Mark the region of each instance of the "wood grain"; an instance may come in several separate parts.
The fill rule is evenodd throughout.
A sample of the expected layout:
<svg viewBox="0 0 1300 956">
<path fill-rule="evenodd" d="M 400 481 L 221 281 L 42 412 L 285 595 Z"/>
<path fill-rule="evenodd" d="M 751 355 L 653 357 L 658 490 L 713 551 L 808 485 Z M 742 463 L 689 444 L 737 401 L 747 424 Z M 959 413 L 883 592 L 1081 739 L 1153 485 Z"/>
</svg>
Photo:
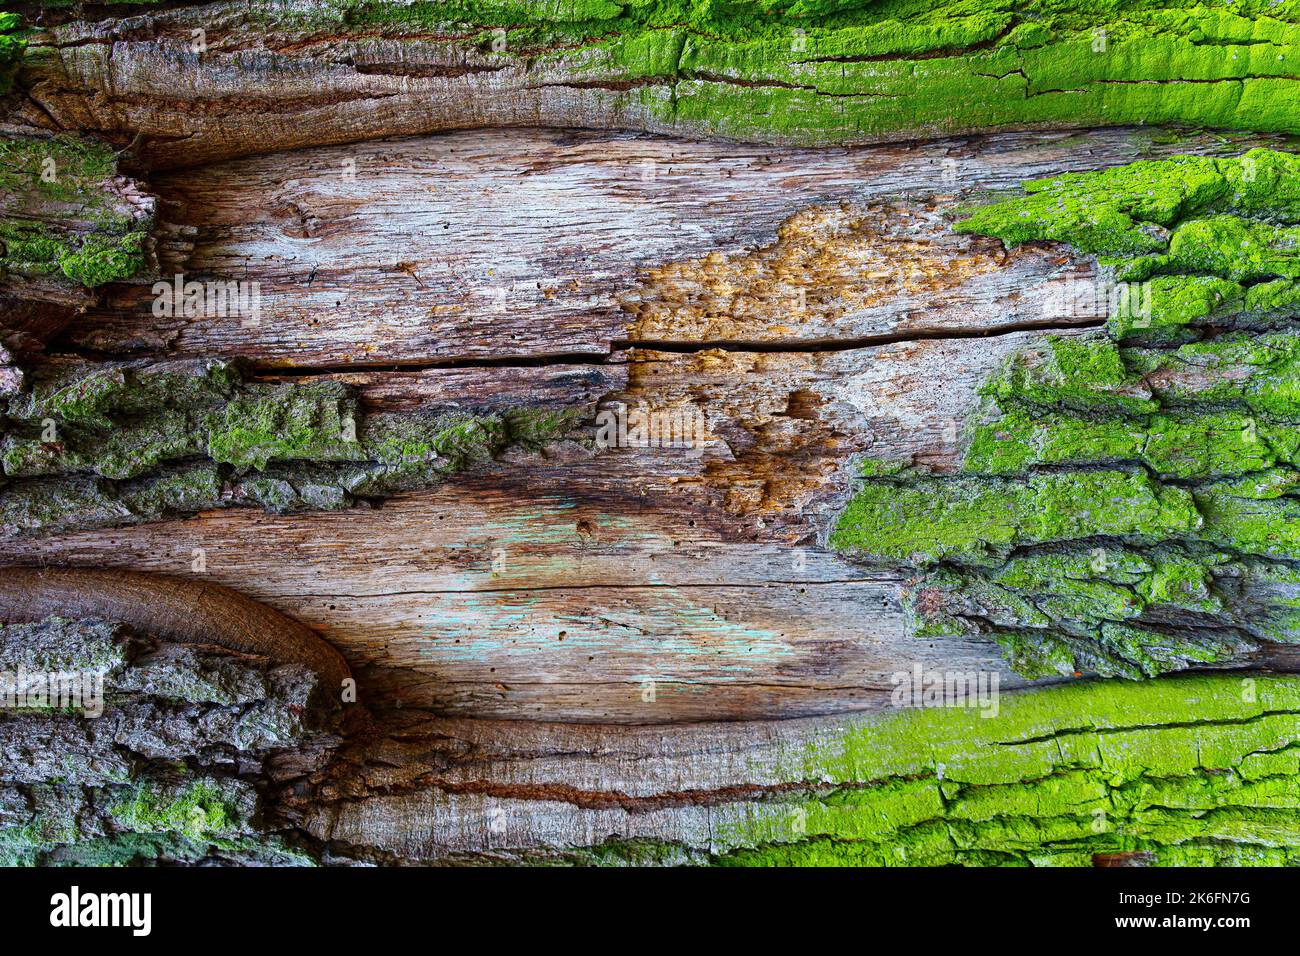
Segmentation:
<svg viewBox="0 0 1300 956">
<path fill-rule="evenodd" d="M 319 631 L 349 658 L 373 707 L 421 707 L 460 716 L 636 723 L 799 716 L 878 708 L 889 700 L 893 674 L 923 667 L 998 671 L 1005 687 L 1023 686 L 987 641 L 920 641 L 905 634 L 897 572 L 847 563 L 822 546 L 861 455 L 949 470 L 959 462 L 963 424 L 981 382 L 1007 357 L 1050 329 L 1074 335 L 1099 317 L 1045 314 L 1042 301 L 1051 282 L 1092 275 L 1090 263 L 1045 246 L 1014 255 L 945 230 L 960 196 L 915 187 L 942 157 L 956 157 L 962 188 L 1005 188 L 1020 179 L 1172 149 L 1137 129 L 1077 134 L 1008 135 L 958 142 L 815 152 L 697 144 L 598 134 L 482 132 L 272 155 L 169 174 L 153 184 L 194 243 L 173 244 L 174 265 L 191 273 L 259 277 L 272 304 L 258 328 L 211 320 L 160 322 L 143 307 L 145 287 L 115 286 L 107 307 L 81 317 L 53 346 L 151 357 L 230 355 L 270 378 L 333 376 L 356 384 L 373 410 L 584 402 L 698 409 L 707 427 L 700 448 L 564 448 L 497 461 L 436 490 L 400 495 L 377 508 L 293 517 L 218 511 L 190 520 L 8 543 L 0 564 L 127 568 L 190 575 L 195 548 L 206 555 L 205 579 L 234 587 Z M 494 278 L 515 283 L 503 315 L 483 299 Z M 1290 667 L 1290 652 L 1270 646 L 1248 664 Z M 1175 148 L 1212 153 L 1239 147 L 1202 136 Z M 806 315 L 788 314 L 801 273 L 820 278 L 803 286 Z M 355 182 L 339 175 L 345 158 L 358 160 Z M 645 159 L 657 163 L 653 182 L 639 176 Z"/>
<path fill-rule="evenodd" d="M 1051 280 L 1090 273 L 1089 267 L 1055 249 L 1027 248 L 1006 254 L 997 241 L 952 234 L 947 224 L 958 198 L 1012 187 L 1022 179 L 1179 151 L 1217 152 L 1241 148 L 1203 135 L 1165 144 L 1141 129 L 1090 133 L 1083 151 L 1076 136 L 1043 133 L 862 149 L 802 150 L 695 144 L 622 135 L 536 131 L 489 131 L 314 149 L 259 157 L 153 177 L 170 235 L 188 237 L 161 250 L 163 274 L 260 283 L 263 316 L 255 328 L 236 317 L 155 317 L 150 279 L 111 289 L 103 306 L 82 316 L 67 341 L 94 352 L 182 356 L 240 356 L 270 367 L 331 367 L 603 356 L 622 343 L 742 345 L 794 348 L 1065 324 L 1078 320 L 1045 313 L 1044 291 Z"/>
</svg>

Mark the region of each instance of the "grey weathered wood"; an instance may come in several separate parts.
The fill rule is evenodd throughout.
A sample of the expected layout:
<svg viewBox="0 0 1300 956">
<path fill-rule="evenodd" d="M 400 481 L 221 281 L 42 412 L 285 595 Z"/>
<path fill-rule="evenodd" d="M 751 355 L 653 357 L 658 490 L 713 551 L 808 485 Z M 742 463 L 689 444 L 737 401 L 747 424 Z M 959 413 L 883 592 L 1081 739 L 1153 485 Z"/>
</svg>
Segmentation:
<svg viewBox="0 0 1300 956">
<path fill-rule="evenodd" d="M 1056 250 L 1028 248 L 1006 253 L 995 240 L 951 234 L 954 195 L 1009 188 L 1023 179 L 1179 150 L 1211 153 L 1240 148 L 1209 137 L 1155 144 L 1145 130 L 1090 133 L 1087 151 L 1065 134 L 1004 135 L 981 140 L 816 151 L 699 144 L 609 134 L 491 131 L 323 148 L 252 158 L 152 178 L 171 240 L 160 251 L 164 275 L 260 282 L 263 317 L 255 328 L 238 317 L 155 317 L 150 279 L 110 289 L 103 307 L 81 317 L 69 341 L 100 352 L 182 356 L 237 355 L 276 367 L 438 363 L 604 353 L 623 341 L 791 347 L 996 330 L 1079 321 L 1044 313 L 1044 282 L 1088 271 Z"/>
</svg>

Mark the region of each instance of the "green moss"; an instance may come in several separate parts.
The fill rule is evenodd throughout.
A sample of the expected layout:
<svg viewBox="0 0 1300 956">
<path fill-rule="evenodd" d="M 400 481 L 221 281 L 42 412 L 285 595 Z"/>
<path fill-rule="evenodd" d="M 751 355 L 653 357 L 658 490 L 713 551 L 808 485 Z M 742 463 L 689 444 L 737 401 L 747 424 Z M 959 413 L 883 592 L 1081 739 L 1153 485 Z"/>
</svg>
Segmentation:
<svg viewBox="0 0 1300 956">
<path fill-rule="evenodd" d="M 692 36 L 681 62 L 682 79 L 673 86 L 671 100 L 640 102 L 662 119 L 739 137 L 756 135 L 800 142 L 843 142 L 919 130 L 933 133 L 1068 121 L 1081 126 L 1142 122 L 1276 129 L 1288 123 L 1284 111 L 1260 100 L 1287 74 L 1238 35 L 1239 48 L 1203 45 L 1203 36 L 1235 33 L 1222 16 L 1198 7 L 1168 3 L 1133 11 L 1088 5 L 1089 18 L 1075 18 L 1057 4 L 968 4 L 946 11 L 949 29 L 936 29 L 937 7 L 885 2 L 857 8 L 852 19 L 830 28 L 808 28 L 805 52 L 793 49 L 788 33 L 799 21 L 773 22 L 752 41 Z M 1285 16 L 1276 10 L 1259 11 L 1284 50 L 1295 42 L 1295 26 L 1266 16 Z M 1106 47 L 1095 49 L 1097 30 L 1106 33 Z M 1096 227 L 1109 232 L 1106 215 L 1098 213 Z M 1234 26 L 1252 23 L 1243 16 L 1232 16 Z M 785 26 L 787 36 L 767 38 Z M 1181 85 L 1187 77 L 1207 82 Z"/>
<path fill-rule="evenodd" d="M 0 223 L 0 242 L 5 247 L 0 262 L 6 269 L 32 276 L 42 276 L 59 272 L 75 283 L 90 288 L 131 278 L 143 269 L 146 261 L 144 250 L 147 237 L 143 231 L 134 230 L 121 235 L 93 234 L 58 238 L 33 232 L 31 227 Z"/>
<path fill-rule="evenodd" d="M 58 271 L 60 260 L 71 253 L 70 247 L 58 240 L 43 234 L 26 225 L 14 225 L 0 220 L 0 241 L 3 245 L 3 264 L 6 270 L 32 276 L 44 276 Z"/>
<path fill-rule="evenodd" d="M 90 370 L 72 369 L 65 375 L 37 379 L 31 392 L 9 402 L 10 429 L 0 444 L 0 462 L 6 475 L 26 477 L 81 470 L 120 480 L 144 474 L 163 462 L 205 454 L 205 431 L 207 421 L 229 401 L 241 379 L 236 369 L 224 361 L 139 369 L 129 366 L 110 366 Z"/>
<path fill-rule="evenodd" d="M 1124 354 L 1136 373 L 1141 375 L 1160 404 L 1175 406 L 1202 404 L 1231 406 L 1255 412 L 1262 419 L 1285 421 L 1300 417 L 1300 338 L 1291 333 L 1270 333 L 1259 335 L 1237 333 L 1185 345 L 1171 351 L 1129 350 Z"/>
<path fill-rule="evenodd" d="M 50 137 L 0 137 L 0 187 L 7 195 L 6 209 L 0 225 L 0 271 L 31 277 L 60 276 L 77 285 L 92 288 L 111 282 L 124 281 L 144 271 L 149 261 L 151 220 L 121 200 L 107 184 L 117 173 L 117 155 L 106 144 L 69 134 Z M 0 33 L 0 56 L 2 60 L 4 36 Z"/>
<path fill-rule="evenodd" d="M 831 533 L 830 543 L 856 557 L 911 565 L 922 570 L 908 608 L 918 635 L 984 634 L 1002 645 L 1013 667 L 1030 677 L 1083 672 L 1137 678 L 1236 658 L 1253 650 L 1258 639 L 1300 641 L 1300 615 L 1289 567 L 1300 558 L 1300 341 L 1293 327 L 1300 310 L 1296 260 L 1300 159 L 1271 150 L 1254 150 L 1236 159 L 1175 158 L 1027 183 L 1024 194 L 996 202 L 967 218 L 958 229 L 996 234 L 1009 243 L 1055 239 L 1104 256 L 1115 279 L 1145 283 L 1133 294 L 1117 298 L 1105 331 L 1046 339 L 1014 356 L 982 387 L 960 476 L 866 475 Z"/>
<path fill-rule="evenodd" d="M 917 709 L 859 722 L 787 756 L 781 774 L 823 783 L 822 792 L 791 794 L 764 804 L 715 808 L 711 830 L 721 865 L 1092 865 L 1095 854 L 1142 853 L 1151 865 L 1294 864 L 1300 827 L 1300 786 L 1294 773 L 1299 729 L 1300 684 L 1292 677 L 1241 679 L 1219 676 L 1132 683 L 1087 683 L 1003 697 L 996 721 L 964 708 Z"/>
<path fill-rule="evenodd" d="M 94 867 L 152 866 L 159 860 L 192 864 L 202 861 L 209 853 L 211 846 L 207 841 L 197 841 L 181 833 L 168 832 L 146 833 L 124 832 L 71 844 L 42 846 L 24 865 Z"/>
<path fill-rule="evenodd" d="M 1172 232 L 1166 252 L 1157 256 L 1139 257 L 1128 262 L 1117 272 L 1122 280 L 1140 281 L 1159 274 L 1195 274 L 1218 277 L 1240 283 L 1276 278 L 1293 279 L 1300 275 L 1300 261 L 1294 253 L 1300 230 L 1243 218 L 1235 215 L 1222 214 L 1186 221 Z"/>
<path fill-rule="evenodd" d="M 262 819 L 261 796 L 267 782 L 266 762 L 300 744 L 331 746 L 337 742 L 337 689 L 324 688 L 310 668 L 278 666 L 272 661 L 203 643 L 177 642 L 108 621 L 49 618 L 37 622 L 0 626 L 0 666 L 9 671 L 95 670 L 104 676 L 104 711 L 100 721 L 52 709 L 5 716 L 6 785 L 0 788 L 0 860 L 21 865 L 123 865 L 216 862 L 288 864 L 307 863 L 307 854 L 284 842 Z"/>
<path fill-rule="evenodd" d="M 125 281 L 143 270 L 146 261 L 143 252 L 146 235 L 138 230 L 122 236 L 109 236 L 95 235 L 87 237 L 75 250 L 69 250 L 58 259 L 59 267 L 70 280 L 91 289 L 112 282 Z"/>
<path fill-rule="evenodd" d="M 857 474 L 862 477 L 884 477 L 898 474 L 907 468 L 907 463 L 898 461 L 891 461 L 869 458 L 861 458 L 857 464 Z"/>
<path fill-rule="evenodd" d="M 7 94 L 11 88 L 13 79 L 25 51 L 26 41 L 19 35 L 22 25 L 21 17 L 17 14 L 0 12 L 0 96 Z"/>
<path fill-rule="evenodd" d="M 1238 283 L 1214 276 L 1161 276 L 1144 283 L 1135 294 L 1123 298 L 1108 318 L 1108 328 L 1113 336 L 1120 339 L 1149 334 L 1152 329 L 1165 333 L 1181 334 L 1187 326 L 1238 313 L 1246 308 L 1246 290 Z"/>
<path fill-rule="evenodd" d="M 1259 147 L 1236 158 L 1177 157 L 1155 161 L 1140 161 L 1119 167 L 1025 182 L 1023 195 L 987 205 L 955 225 L 954 230 L 996 236 L 1011 246 L 1034 240 L 1066 242 L 1081 251 L 1119 260 L 1167 252 L 1179 244 L 1186 262 L 1226 263 L 1224 270 L 1237 269 L 1242 277 L 1253 275 L 1250 260 L 1281 240 L 1287 230 L 1276 231 L 1269 222 L 1300 222 L 1300 197 L 1292 180 L 1300 173 L 1300 159 L 1291 154 Z M 1245 240 L 1250 245 L 1245 254 L 1236 247 Z"/>
<path fill-rule="evenodd" d="M 472 48 L 489 66 L 524 64 L 556 70 L 542 78 L 599 88 L 603 106 L 627 126 L 760 141 L 825 144 L 1042 126 L 1075 128 L 1127 124 L 1296 131 L 1294 61 L 1300 42 L 1300 14 L 1293 1 L 1240 0 L 1227 11 L 1192 0 L 1136 3 L 978 0 L 941 4 L 920 0 L 792 2 L 715 0 L 571 0 L 530 4 L 519 0 L 324 0 L 305 6 L 262 0 L 248 5 L 247 19 L 268 33 L 306 35 L 322 30 L 346 39 L 414 40 L 439 47 L 448 63 Z M 1256 180 L 1243 177 L 1231 182 L 1249 203 Z M 1107 233 L 1107 217 L 1099 214 L 1096 227 Z"/>
<path fill-rule="evenodd" d="M 984 207 L 954 226 L 956 231 L 995 235 L 1011 246 L 1030 241 L 1055 241 L 1069 243 L 1083 252 L 1112 256 L 1130 256 L 1164 251 L 1169 244 L 1165 228 L 1195 210 L 1204 209 L 1227 192 L 1228 186 L 1216 160 L 1197 157 L 1160 161 L 1141 161 L 1117 168 L 1024 183 L 1026 195 Z"/>
<path fill-rule="evenodd" d="M 217 506 L 222 496 L 223 481 L 219 471 L 210 465 L 197 465 L 181 468 L 152 477 L 142 482 L 121 488 L 117 499 L 130 513 L 146 520 L 172 515 L 190 513 Z"/>
<path fill-rule="evenodd" d="M 534 454 L 577 433 L 584 410 L 543 407 L 484 412 L 364 413 L 354 388 L 332 380 L 249 382 L 230 363 L 215 361 L 96 366 L 54 361 L 38 371 L 29 392 L 11 398 L 3 407 L 7 430 L 0 440 L 0 470 L 13 481 L 0 488 L 0 534 L 18 534 L 130 523 L 231 505 L 256 504 L 275 512 L 349 507 L 359 498 L 381 497 L 434 484 L 467 469 L 485 466 L 507 451 Z"/>
<path fill-rule="evenodd" d="M 526 408 L 510 409 L 503 417 L 507 432 L 512 442 L 527 450 L 539 451 L 547 446 L 570 436 L 580 427 L 586 414 L 582 409 Z"/>
<path fill-rule="evenodd" d="M 459 470 L 484 460 L 506 443 L 506 428 L 498 415 L 479 416 L 467 414 L 420 416 L 377 416 L 368 423 L 365 435 L 366 446 L 376 460 L 393 465 L 436 464 L 450 471 Z"/>
<path fill-rule="evenodd" d="M 1130 372 L 1116 343 L 1103 336 L 1080 336 L 1071 338 L 1047 336 L 1042 345 L 1026 349 L 1012 357 L 1005 367 L 982 387 L 981 394 L 995 401 L 1009 401 L 1089 412 L 1140 413 L 1155 411 L 1159 406 L 1152 399 L 1146 386 Z"/>
<path fill-rule="evenodd" d="M 80 621 L 54 616 L 39 622 L 0 624 L 0 668 L 9 671 L 25 670 L 50 672 L 87 671 L 105 674 L 119 670 L 128 663 L 126 648 L 129 632 L 124 626 L 98 621 Z"/>
<path fill-rule="evenodd" d="M 1280 460 L 1291 461 L 1297 436 L 1292 425 L 1260 420 L 1247 413 L 1235 411 L 1158 414 L 1139 419 L 1091 417 L 1067 413 L 1037 412 L 1014 406 L 993 423 L 977 427 L 964 462 L 966 470 L 976 474 L 1005 475 L 1020 473 L 1041 466 L 1141 463 L 1162 479 L 1202 479 L 1241 475 L 1274 467 Z M 1274 451 L 1272 440 L 1281 448 L 1281 455 Z"/>
<path fill-rule="evenodd" d="M 1144 283 L 1139 293 L 1124 300 L 1109 320 L 1112 333 L 1119 337 L 1148 336 L 1197 324 L 1257 324 L 1293 315 L 1300 295 L 1294 281 L 1300 273 L 1295 251 L 1300 231 L 1282 224 L 1300 221 L 1300 200 L 1292 181 L 1300 174 L 1300 160 L 1291 154 L 1257 148 L 1235 159 L 1182 158 L 1138 163 L 1099 172 L 1071 174 L 1024 184 L 1028 194 L 986 206 L 955 226 L 958 231 L 995 235 L 1012 245 L 1034 240 L 1064 241 L 1115 266 L 1115 276 L 1121 282 Z M 1133 309 L 1134 299 L 1146 307 Z"/>
<path fill-rule="evenodd" d="M 1046 412 L 1036 413 L 1028 409 L 1015 407 L 992 423 L 979 426 L 973 436 L 967 452 L 965 468 L 973 473 L 993 475 L 1017 474 L 1034 466 L 1076 461 L 1110 463 L 1135 462 L 1142 459 L 1146 433 L 1140 423 L 1123 419 L 1101 419 L 1074 414 Z"/>
<path fill-rule="evenodd" d="M 125 829 L 138 833 L 175 833 L 197 840 L 238 830 L 247 821 L 248 809 L 241 805 L 240 795 L 247 804 L 251 790 L 237 786 L 229 781 L 197 780 L 181 786 L 164 789 L 159 785 L 144 784 L 136 788 L 129 798 L 109 808 L 113 818 Z"/>
<path fill-rule="evenodd" d="M 207 441 L 208 454 L 216 461 L 232 464 L 238 467 L 263 469 L 269 461 L 300 459 L 319 461 L 354 460 L 362 456 L 356 437 L 357 420 L 360 416 L 354 396 L 346 386 L 332 382 L 310 382 L 278 385 L 248 385 L 224 408 L 211 425 Z"/>
<path fill-rule="evenodd" d="M 29 820 L 0 831 L 0 861 L 9 866 L 75 866 L 110 867 L 167 864 L 197 864 L 214 858 L 254 865 L 314 865 L 313 858 L 275 835 L 255 832 L 252 826 L 257 799 L 250 787 L 236 780 L 207 778 L 181 783 L 148 777 L 134 784 L 100 789 L 52 785 L 35 786 L 27 797 L 37 809 L 6 807 Z"/>
<path fill-rule="evenodd" d="M 1278 626 L 1287 626 L 1294 612 L 1289 584 L 1276 579 L 1269 566 L 1238 561 L 1223 553 L 1163 547 L 1144 550 L 1109 543 L 1086 550 L 1041 553 L 1012 558 L 996 568 L 945 569 L 927 574 L 908 607 L 926 635 L 985 633 L 1003 646 L 1018 673 L 1039 677 L 1091 672 L 1102 676 L 1149 677 L 1197 664 L 1225 661 L 1255 648 L 1255 638 L 1272 637 Z"/>
<path fill-rule="evenodd" d="M 759 798 L 744 794 L 712 800 L 700 815 L 678 814 L 683 826 L 656 839 L 612 837 L 591 846 L 558 851 L 533 862 L 575 862 L 591 865 L 847 866 L 1092 866 L 1109 855 L 1133 855 L 1149 866 L 1282 865 L 1300 863 L 1300 778 L 1300 678 L 1291 675 L 1238 677 L 1219 674 L 1136 683 L 1088 681 L 1030 692 L 1001 694 L 996 720 L 964 707 L 905 708 L 887 714 L 843 718 L 802 739 L 775 741 L 762 760 L 766 779 L 788 782 Z"/>
<path fill-rule="evenodd" d="M 1181 489 L 1158 485 L 1143 474 L 1123 471 L 1078 472 L 1035 475 L 1024 480 L 919 478 L 901 483 L 878 481 L 865 483 L 841 513 L 829 539 L 832 547 L 862 556 L 898 560 L 922 566 L 944 561 L 977 564 L 999 562 L 1012 548 L 1100 536 L 1156 541 L 1197 530 L 1202 522 L 1189 494 Z"/>
<path fill-rule="evenodd" d="M 102 141 L 71 135 L 62 135 L 48 138 L 26 137 L 6 137 L 0 140 L 0 181 L 6 189 L 15 193 L 33 190 L 46 198 L 71 204 L 88 199 L 98 203 L 98 196 L 85 194 L 86 187 L 97 185 L 117 174 L 117 153 Z M 119 216 L 114 220 L 120 225 L 128 225 L 129 219 Z"/>
</svg>

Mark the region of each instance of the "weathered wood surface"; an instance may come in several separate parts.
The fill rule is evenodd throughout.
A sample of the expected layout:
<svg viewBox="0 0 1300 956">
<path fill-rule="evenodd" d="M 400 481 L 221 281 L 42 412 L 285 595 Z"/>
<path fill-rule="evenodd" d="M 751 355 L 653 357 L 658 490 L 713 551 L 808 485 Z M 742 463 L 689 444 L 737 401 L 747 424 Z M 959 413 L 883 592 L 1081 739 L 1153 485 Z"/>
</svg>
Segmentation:
<svg viewBox="0 0 1300 956">
<path fill-rule="evenodd" d="M 642 722 L 790 716 L 888 707 L 895 675 L 919 663 L 931 671 L 997 671 L 1004 689 L 1026 685 L 1004 667 L 995 644 L 967 639 L 919 640 L 907 637 L 898 605 L 899 576 L 865 571 L 811 545 L 726 540 L 733 517 L 675 508 L 655 511 L 587 484 L 592 501 L 576 501 L 543 470 L 534 477 L 544 492 L 503 503 L 499 482 L 458 484 L 442 491 L 400 497 L 380 510 L 291 518 L 249 512 L 212 514 L 191 521 L 9 544 L 9 560 L 189 573 L 195 547 L 206 553 L 206 578 L 237 588 L 313 627 L 349 657 L 368 704 L 426 707 L 453 714 L 557 720 Z M 1300 662 L 1293 649 L 1272 646 L 1245 665 L 1291 669 Z M 499 548 L 505 569 L 491 571 Z"/>
<path fill-rule="evenodd" d="M 1239 150 L 1211 137 L 1163 145 L 1132 129 L 1073 136 L 1037 134 L 953 143 L 815 153 L 677 144 L 627 136 L 476 133 L 284 154 L 209 167 L 159 180 L 165 214 L 194 227 L 192 255 L 175 246 L 173 266 L 190 274 L 262 280 L 270 303 L 259 326 L 206 318 L 163 324 L 146 310 L 147 284 L 111 288 L 110 307 L 78 318 L 52 347 L 155 358 L 220 354 L 249 360 L 268 377 L 329 375 L 360 386 L 366 404 L 379 410 L 516 402 L 521 395 L 700 409 L 709 431 L 702 449 L 566 449 L 499 462 L 433 491 L 399 495 L 377 509 L 294 517 L 224 511 L 185 521 L 4 543 L 3 563 L 132 568 L 186 574 L 202 548 L 206 576 L 283 610 L 322 633 L 349 658 L 373 702 L 476 716 L 641 723 L 826 714 L 887 705 L 896 673 L 918 664 L 948 671 L 998 670 L 1006 687 L 1020 686 L 988 641 L 907 638 L 898 605 L 899 575 L 847 563 L 821 546 L 857 454 L 951 468 L 978 385 L 1009 355 L 1051 328 L 1067 333 L 1100 317 L 1044 314 L 1047 284 L 1091 273 L 1087 264 L 1051 247 L 1004 255 L 995 244 L 950 236 L 942 219 L 957 200 L 942 190 L 911 190 L 934 157 L 957 156 L 959 188 L 1003 188 L 1024 177 L 1129 159 L 1142 152 Z M 498 274 L 516 284 L 503 316 L 483 299 Z M 1253 662 L 1291 667 L 1290 653 L 1269 647 Z M 580 279 L 536 288 L 549 268 Z M 356 181 L 341 176 L 345 158 L 358 159 Z M 641 182 L 644 159 L 656 160 L 656 179 Z M 800 287 L 809 316 L 791 320 Z"/>
<path fill-rule="evenodd" d="M 452 363 L 470 360 L 605 354 L 620 343 L 823 345 L 1070 323 L 1044 313 L 1045 280 L 1088 272 L 1056 251 L 1028 248 L 1006 253 L 997 241 L 951 234 L 944 219 L 956 194 L 1009 188 L 1028 178 L 1181 152 L 1238 152 L 1246 143 L 1201 135 L 1172 143 L 1140 129 L 1077 136 L 1045 133 L 854 150 L 793 150 L 700 144 L 610 134 L 489 131 L 261 156 L 152 178 L 162 217 L 187 239 L 161 251 L 163 275 L 260 282 L 263 312 L 258 327 L 233 317 L 155 317 L 150 279 L 111 288 L 104 305 L 79 318 L 67 341 L 96 352 L 180 356 L 240 356 L 274 367 Z"/>
<path fill-rule="evenodd" d="M 572 500 L 546 482 L 543 494 L 504 504 L 490 488 L 458 487 L 395 501 L 373 515 L 343 514 L 292 520 L 253 515 L 215 515 L 188 522 L 15 545 L 10 554 L 25 563 L 51 558 L 62 563 L 185 572 L 195 547 L 205 549 L 209 578 L 233 585 L 308 624 L 345 652 L 357 669 L 366 699 L 500 717 L 648 722 L 744 715 L 817 713 L 886 703 L 893 686 L 888 677 L 919 657 L 963 671 L 996 666 L 996 648 L 979 644 L 918 647 L 903 634 L 894 577 L 867 574 L 815 549 L 724 542 L 690 513 L 604 508 Z M 496 549 L 504 552 L 504 571 L 491 572 Z"/>
<path fill-rule="evenodd" d="M 848 456 L 873 447 L 886 453 L 952 456 L 957 436 L 955 422 L 981 380 L 1006 355 L 1029 340 L 1029 332 L 967 342 L 924 342 L 843 353 L 647 355 L 646 401 L 666 405 L 692 394 L 718 437 L 703 449 L 619 449 L 558 459 L 509 463 L 437 491 L 400 496 L 375 509 L 305 517 L 217 512 L 191 521 L 7 543 L 8 559 L 187 573 L 201 548 L 208 578 L 237 588 L 310 624 L 342 649 L 361 670 L 373 669 L 364 686 L 403 703 L 469 714 L 639 721 L 815 713 L 887 703 L 893 674 L 920 658 L 961 670 L 999 667 L 997 648 L 985 643 L 920 645 L 905 636 L 897 604 L 898 577 L 864 572 L 818 547 L 836 500 L 846 486 Z M 405 384 L 451 379 L 464 397 L 486 392 L 508 397 L 542 370 L 436 370 L 419 373 L 349 373 L 346 378 L 384 381 L 383 401 L 393 403 Z M 793 394 L 812 395 L 811 408 L 826 402 L 825 420 L 786 416 Z M 546 369 L 556 378 L 586 375 L 585 367 Z M 644 700 L 647 680 L 656 682 L 654 701 Z M 939 368 L 960 376 L 940 386 Z M 930 427 L 930 415 L 946 410 L 946 420 Z M 424 386 L 424 400 L 446 390 Z"/>
<path fill-rule="evenodd" d="M 952 223 L 1021 180 L 1187 153 L 1229 157 L 1281 137 L 1160 130 L 1160 124 L 1296 132 L 1298 17 L 1290 5 L 1240 0 L 1230 10 L 1163 0 L 1112 12 L 1042 1 L 880 5 L 876 0 L 706 2 L 245 0 L 19 7 L 34 27 L 16 84 L 0 55 L 0 670 L 65 657 L 108 662 L 113 699 L 105 722 L 48 709 L 0 715 L 0 858 L 53 862 L 1296 863 L 1300 647 L 1244 637 L 1294 639 L 1299 543 L 1263 570 L 1262 562 L 1220 565 L 1194 499 L 1167 522 L 1109 522 L 1096 505 L 1142 513 L 1151 503 L 1116 482 L 1064 484 L 1054 497 L 988 494 L 1004 545 L 988 575 L 1029 571 L 989 598 L 948 585 L 917 547 L 965 501 L 943 491 L 1115 469 L 1181 495 L 1186 473 L 1217 481 L 1235 434 L 1254 445 L 1256 420 L 1198 418 L 1198 407 L 1162 409 L 1163 465 L 1152 463 L 1155 425 L 1095 452 L 1034 439 L 1025 471 L 971 469 L 952 481 L 983 384 L 1014 353 L 1086 392 L 1095 378 L 1136 394 L 1139 357 L 1080 363 L 1066 376 L 1043 335 L 1095 337 L 1102 311 L 1066 311 L 1057 293 L 1104 277 L 1064 246 L 999 242 L 953 232 Z M 1134 227 L 1159 243 L 1186 215 L 1249 212 L 1242 229 L 1300 221 L 1289 157 L 1222 163 L 1179 197 L 1182 167 L 1141 181 L 1159 199 Z M 1156 666 L 1228 659 L 1233 672 L 1144 681 L 1069 681 L 1069 673 L 1117 659 L 1067 655 L 1039 628 L 1058 686 L 1028 694 L 993 640 L 1041 618 L 1097 623 L 1086 638 Z M 1280 441 L 1225 469 L 1261 480 L 1243 489 L 1244 555 L 1272 560 L 1294 503 L 1255 507 L 1296 471 L 1264 476 L 1250 463 L 1286 460 Z M 686 413 L 703 425 L 694 448 L 600 448 L 600 415 L 623 407 Z M 155 315 L 154 281 L 257 283 L 259 317 Z M 853 488 L 885 502 L 856 525 L 907 532 L 827 540 Z M 1291 322 L 1283 289 L 1276 313 L 1198 312 L 1222 340 L 1230 322 Z M 1235 276 L 1292 278 L 1292 235 L 1266 232 L 1279 261 Z M 959 636 L 916 636 L 949 587 Z M 53 159 L 48 134 L 90 131 L 99 146 L 60 136 L 59 169 L 75 181 L 33 177 Z M 1080 393 L 1025 392 L 1021 405 L 1073 411 Z M 1287 396 L 1300 362 L 1260 365 Z M 1077 517 L 1028 535 L 1037 515 Z"/>
</svg>

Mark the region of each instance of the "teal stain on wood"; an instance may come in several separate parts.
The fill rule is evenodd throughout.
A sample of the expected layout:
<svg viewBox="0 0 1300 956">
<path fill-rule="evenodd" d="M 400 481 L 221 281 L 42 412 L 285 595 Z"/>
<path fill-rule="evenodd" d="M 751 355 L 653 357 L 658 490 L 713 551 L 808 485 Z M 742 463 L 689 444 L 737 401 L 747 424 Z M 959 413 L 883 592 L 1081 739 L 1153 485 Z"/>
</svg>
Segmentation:
<svg viewBox="0 0 1300 956">
<path fill-rule="evenodd" d="M 797 642 L 773 630 L 732 621 L 691 597 L 690 588 L 656 587 L 652 612 L 638 606 L 627 611 L 605 610 L 584 600 L 581 587 L 558 599 L 553 591 L 470 592 L 443 596 L 436 609 L 427 614 L 421 636 L 421 653 L 433 663 L 489 663 L 533 660 L 549 656 L 561 659 L 577 654 L 614 654 L 629 660 L 652 658 L 656 669 L 646 679 L 685 679 L 683 667 L 721 681 L 744 678 L 758 661 L 767 667 L 771 661 L 796 657 L 800 651 Z"/>
</svg>

